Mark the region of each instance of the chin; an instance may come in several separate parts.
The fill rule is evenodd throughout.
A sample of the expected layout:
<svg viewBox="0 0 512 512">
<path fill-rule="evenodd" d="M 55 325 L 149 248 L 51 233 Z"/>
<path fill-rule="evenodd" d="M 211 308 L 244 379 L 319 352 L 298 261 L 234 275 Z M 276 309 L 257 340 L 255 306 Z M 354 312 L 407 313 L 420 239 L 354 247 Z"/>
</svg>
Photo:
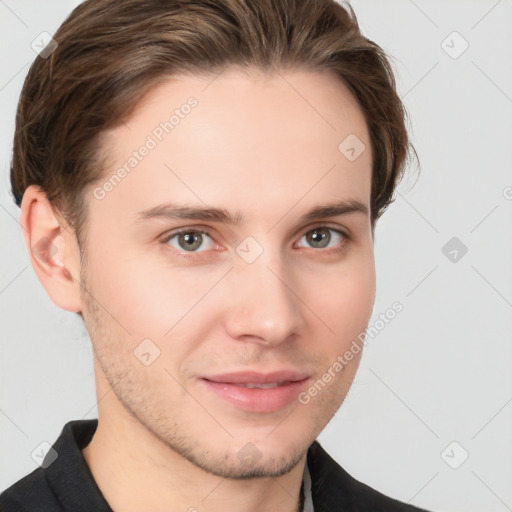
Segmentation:
<svg viewBox="0 0 512 512">
<path fill-rule="evenodd" d="M 219 453 L 215 454 L 209 453 L 197 454 L 193 451 L 184 456 L 193 464 L 198 467 L 207 472 L 220 477 L 238 480 L 261 478 L 278 477 L 288 473 L 300 462 L 306 454 L 309 446 L 299 450 L 286 451 L 286 453 L 280 453 L 276 452 L 266 455 L 253 444 L 248 441 L 239 451 L 238 449 L 234 457 L 232 452 Z"/>
</svg>

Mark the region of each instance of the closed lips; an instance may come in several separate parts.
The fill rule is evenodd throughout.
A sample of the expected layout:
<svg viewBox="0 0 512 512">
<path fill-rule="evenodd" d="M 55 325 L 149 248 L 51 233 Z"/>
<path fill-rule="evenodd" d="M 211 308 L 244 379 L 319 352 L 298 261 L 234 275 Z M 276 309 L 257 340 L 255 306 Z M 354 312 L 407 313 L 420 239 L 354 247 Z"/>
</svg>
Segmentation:
<svg viewBox="0 0 512 512">
<path fill-rule="evenodd" d="M 241 387 L 251 388 L 251 389 L 255 388 L 262 389 L 268 389 L 273 388 L 291 383 L 292 381 L 283 381 L 285 382 L 263 383 L 230 383 L 226 382 L 225 384 L 229 384 L 234 385 Z"/>
<path fill-rule="evenodd" d="M 267 389 L 301 381 L 309 376 L 306 372 L 294 370 L 283 370 L 267 373 L 261 373 L 253 371 L 236 372 L 227 374 L 211 375 L 203 376 L 203 379 L 216 383 L 221 383 L 253 388 Z"/>
</svg>

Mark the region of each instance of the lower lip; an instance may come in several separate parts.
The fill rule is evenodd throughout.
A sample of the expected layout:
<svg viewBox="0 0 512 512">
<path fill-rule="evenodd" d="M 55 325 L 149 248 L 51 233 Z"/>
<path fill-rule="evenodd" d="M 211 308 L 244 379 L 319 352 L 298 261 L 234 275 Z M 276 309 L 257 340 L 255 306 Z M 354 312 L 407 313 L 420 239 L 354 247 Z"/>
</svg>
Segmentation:
<svg viewBox="0 0 512 512">
<path fill-rule="evenodd" d="M 247 411 L 263 413 L 277 411 L 297 399 L 298 395 L 309 378 L 306 378 L 300 381 L 296 381 L 269 389 L 252 388 L 248 388 L 229 383 L 213 382 L 205 379 L 201 379 L 208 389 L 220 396 L 240 409 Z"/>
</svg>

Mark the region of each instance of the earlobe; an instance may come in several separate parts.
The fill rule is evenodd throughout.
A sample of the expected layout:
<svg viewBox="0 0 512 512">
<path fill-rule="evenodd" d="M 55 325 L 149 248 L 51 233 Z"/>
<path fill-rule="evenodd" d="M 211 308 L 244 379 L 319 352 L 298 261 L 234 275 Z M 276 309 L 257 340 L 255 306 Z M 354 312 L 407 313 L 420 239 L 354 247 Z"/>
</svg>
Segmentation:
<svg viewBox="0 0 512 512">
<path fill-rule="evenodd" d="M 59 307 L 67 311 L 80 312 L 82 308 L 80 290 L 80 253 L 74 233 L 62 219 L 57 217 L 51 204 L 44 193 L 39 187 L 32 185 L 25 190 L 21 205 L 21 224 L 26 245 L 32 266 L 44 288 L 53 302 Z"/>
</svg>

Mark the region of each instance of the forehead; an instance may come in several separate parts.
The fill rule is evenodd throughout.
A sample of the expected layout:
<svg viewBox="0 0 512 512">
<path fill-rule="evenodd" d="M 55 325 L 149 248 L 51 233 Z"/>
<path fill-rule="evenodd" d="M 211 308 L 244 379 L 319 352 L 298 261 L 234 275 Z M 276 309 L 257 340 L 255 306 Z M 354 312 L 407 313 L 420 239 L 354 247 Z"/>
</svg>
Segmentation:
<svg viewBox="0 0 512 512">
<path fill-rule="evenodd" d="M 301 70 L 277 70 L 271 74 L 256 70 L 241 71 L 235 68 L 225 70 L 219 75 L 190 76 L 182 75 L 171 76 L 149 92 L 140 103 L 134 114 L 123 124 L 104 133 L 102 140 L 103 149 L 111 157 L 103 179 L 97 185 L 107 184 L 105 198 L 92 206 L 118 211 L 133 212 L 171 200 L 228 206 L 241 211 L 252 208 L 255 213 L 304 198 L 311 201 L 326 201 L 352 198 L 368 203 L 371 185 L 371 146 L 364 115 L 348 88 L 332 73 Z M 360 153 L 356 159 L 347 158 L 346 140 Z"/>
</svg>

